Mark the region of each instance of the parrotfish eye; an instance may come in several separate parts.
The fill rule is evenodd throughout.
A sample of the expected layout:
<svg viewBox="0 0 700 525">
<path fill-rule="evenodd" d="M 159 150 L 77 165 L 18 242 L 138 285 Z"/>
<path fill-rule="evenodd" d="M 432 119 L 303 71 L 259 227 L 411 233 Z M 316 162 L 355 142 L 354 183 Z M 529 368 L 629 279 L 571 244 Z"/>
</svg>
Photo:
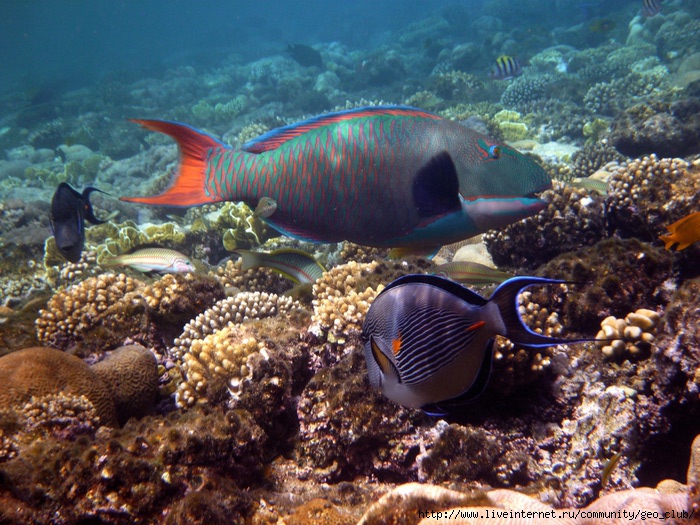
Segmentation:
<svg viewBox="0 0 700 525">
<path fill-rule="evenodd" d="M 495 159 L 499 158 L 501 154 L 501 147 L 497 145 L 491 145 L 488 150 L 490 158 Z"/>
</svg>

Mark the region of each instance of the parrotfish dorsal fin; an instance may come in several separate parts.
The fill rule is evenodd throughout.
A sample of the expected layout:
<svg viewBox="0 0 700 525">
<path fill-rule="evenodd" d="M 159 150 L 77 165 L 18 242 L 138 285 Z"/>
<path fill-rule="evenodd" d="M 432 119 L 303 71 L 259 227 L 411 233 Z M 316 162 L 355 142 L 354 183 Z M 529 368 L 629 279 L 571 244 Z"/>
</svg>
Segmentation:
<svg viewBox="0 0 700 525">
<path fill-rule="evenodd" d="M 242 150 L 252 153 L 260 153 L 276 149 L 283 143 L 299 136 L 313 129 L 319 128 L 329 124 L 358 118 L 383 115 L 417 117 L 432 119 L 441 119 L 439 116 L 420 109 L 407 106 L 372 106 L 324 114 L 290 125 L 274 129 L 244 144 Z"/>
</svg>

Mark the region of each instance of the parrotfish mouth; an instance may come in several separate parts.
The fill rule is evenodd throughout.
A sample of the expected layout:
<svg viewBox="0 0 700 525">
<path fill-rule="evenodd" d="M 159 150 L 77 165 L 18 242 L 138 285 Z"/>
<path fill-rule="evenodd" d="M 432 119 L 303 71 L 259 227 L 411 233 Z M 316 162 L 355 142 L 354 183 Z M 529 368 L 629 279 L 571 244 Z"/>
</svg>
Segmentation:
<svg viewBox="0 0 700 525">
<path fill-rule="evenodd" d="M 483 197 L 472 200 L 462 200 L 462 208 L 480 230 L 485 230 L 502 227 L 535 214 L 546 208 L 547 203 L 533 194 L 527 196 L 513 196 Z"/>
</svg>

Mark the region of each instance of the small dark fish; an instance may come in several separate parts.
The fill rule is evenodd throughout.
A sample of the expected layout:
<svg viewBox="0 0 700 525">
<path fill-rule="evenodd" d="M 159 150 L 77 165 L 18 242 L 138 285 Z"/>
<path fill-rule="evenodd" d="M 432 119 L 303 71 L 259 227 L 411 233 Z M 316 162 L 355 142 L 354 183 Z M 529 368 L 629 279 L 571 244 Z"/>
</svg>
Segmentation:
<svg viewBox="0 0 700 525">
<path fill-rule="evenodd" d="M 105 193 L 95 187 L 87 187 L 81 194 L 64 181 L 58 187 L 52 199 L 49 217 L 52 231 L 57 247 L 62 255 L 69 261 L 74 263 L 79 261 L 84 244 L 85 235 L 84 228 L 84 219 L 93 224 L 101 224 L 107 221 L 96 219 L 88 196 L 94 191 Z"/>
<path fill-rule="evenodd" d="M 660 13 L 662 9 L 662 5 L 660 0 L 643 0 L 642 4 L 643 4 L 641 13 L 645 17 L 652 17 Z"/>
<path fill-rule="evenodd" d="M 254 216 L 262 218 L 267 218 L 271 216 L 276 211 L 277 207 L 277 202 L 273 199 L 269 197 L 263 197 L 259 200 L 254 212 Z"/>
<path fill-rule="evenodd" d="M 603 18 L 599 18 L 591 21 L 588 26 L 589 30 L 594 33 L 606 33 L 613 30 L 616 26 L 616 22 L 614 20 Z"/>
<path fill-rule="evenodd" d="M 323 67 L 323 61 L 320 52 L 307 45 L 301 44 L 288 44 L 287 51 L 291 57 L 293 59 L 301 65 L 305 67 L 309 67 L 314 66 L 319 67 Z"/>
<path fill-rule="evenodd" d="M 622 452 L 617 452 L 608 460 L 603 469 L 601 476 L 601 489 L 605 488 L 610 479 L 611 474 L 619 462 L 622 456 Z"/>
<path fill-rule="evenodd" d="M 380 388 L 386 397 L 403 406 L 422 409 L 432 415 L 444 415 L 452 408 L 473 400 L 486 388 L 491 371 L 493 341 L 496 335 L 501 335 L 526 348 L 545 347 L 588 340 L 547 337 L 530 330 L 519 315 L 517 297 L 523 289 L 533 285 L 556 284 L 563 282 L 546 278 L 517 276 L 503 282 L 488 300 L 453 281 L 432 275 L 407 275 L 392 282 L 376 297 L 367 314 L 362 328 L 362 337 L 370 382 L 376 388 Z"/>
<path fill-rule="evenodd" d="M 509 80 L 522 74 L 522 67 L 519 60 L 511 56 L 501 55 L 497 59 L 489 74 L 490 78 L 500 80 Z"/>
</svg>

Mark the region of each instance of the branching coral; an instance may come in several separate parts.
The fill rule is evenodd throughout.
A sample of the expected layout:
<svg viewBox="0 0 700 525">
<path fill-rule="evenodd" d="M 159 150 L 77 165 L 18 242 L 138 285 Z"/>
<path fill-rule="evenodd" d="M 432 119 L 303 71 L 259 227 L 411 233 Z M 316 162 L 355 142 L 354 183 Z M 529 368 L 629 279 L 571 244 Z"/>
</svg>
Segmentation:
<svg viewBox="0 0 700 525">
<path fill-rule="evenodd" d="M 375 296 L 384 288 L 380 284 L 376 289 L 367 285 L 366 275 L 375 271 L 378 265 L 376 261 L 368 263 L 359 263 L 352 261 L 345 264 L 337 266 L 325 273 L 313 286 L 314 297 L 313 301 L 314 313 L 312 317 L 313 326 L 311 330 L 320 336 L 324 335 L 331 342 L 338 342 L 343 343 L 348 335 L 359 335 L 363 318 Z"/>
</svg>

